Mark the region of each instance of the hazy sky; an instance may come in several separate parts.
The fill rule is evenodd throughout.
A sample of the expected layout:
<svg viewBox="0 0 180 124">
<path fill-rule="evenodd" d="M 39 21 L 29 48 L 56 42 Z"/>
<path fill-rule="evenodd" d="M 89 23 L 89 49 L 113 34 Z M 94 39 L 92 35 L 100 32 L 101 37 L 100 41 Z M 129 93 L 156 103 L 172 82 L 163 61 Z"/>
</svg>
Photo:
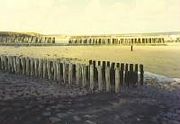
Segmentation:
<svg viewBox="0 0 180 124">
<path fill-rule="evenodd" d="M 35 32 L 51 34 L 55 33 L 58 34 L 88 34 L 117 33 L 140 32 L 148 32 L 171 31 L 180 31 L 180 0 L 0 0 L 0 30 L 5 31 L 18 31 Z"/>
</svg>

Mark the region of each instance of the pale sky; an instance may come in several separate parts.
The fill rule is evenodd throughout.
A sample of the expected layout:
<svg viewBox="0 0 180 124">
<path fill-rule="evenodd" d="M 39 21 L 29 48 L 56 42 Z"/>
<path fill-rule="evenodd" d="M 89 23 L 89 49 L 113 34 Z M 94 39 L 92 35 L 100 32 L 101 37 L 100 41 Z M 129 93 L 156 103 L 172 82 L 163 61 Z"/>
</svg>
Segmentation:
<svg viewBox="0 0 180 124">
<path fill-rule="evenodd" d="M 0 31 L 5 31 L 36 32 L 48 34 L 102 34 L 115 33 L 150 32 L 173 31 L 180 31 L 180 0 L 0 0 Z"/>
</svg>

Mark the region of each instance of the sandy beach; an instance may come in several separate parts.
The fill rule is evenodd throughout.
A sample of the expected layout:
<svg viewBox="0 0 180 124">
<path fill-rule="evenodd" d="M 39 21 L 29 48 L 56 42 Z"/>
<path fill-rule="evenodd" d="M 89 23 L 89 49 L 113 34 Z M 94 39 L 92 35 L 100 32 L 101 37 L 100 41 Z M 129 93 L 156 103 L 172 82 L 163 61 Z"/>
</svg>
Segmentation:
<svg viewBox="0 0 180 124">
<path fill-rule="evenodd" d="M 21 124 L 19 123 L 28 124 L 40 123 L 47 124 L 56 124 L 60 123 L 65 124 L 69 123 L 78 124 L 80 123 L 85 124 L 107 124 L 111 123 L 132 124 L 132 123 L 137 124 L 161 124 L 159 123 L 168 124 L 178 124 L 180 120 L 179 116 L 180 112 L 180 106 L 179 108 L 180 98 L 180 79 L 174 79 L 163 76 L 156 75 L 151 73 L 145 73 L 145 85 L 137 88 L 123 89 L 119 94 L 109 93 L 104 93 L 92 94 L 88 93 L 85 89 L 74 87 L 68 87 L 64 85 L 51 81 L 29 77 L 0 72 L 0 120 L 1 124 Z"/>
</svg>

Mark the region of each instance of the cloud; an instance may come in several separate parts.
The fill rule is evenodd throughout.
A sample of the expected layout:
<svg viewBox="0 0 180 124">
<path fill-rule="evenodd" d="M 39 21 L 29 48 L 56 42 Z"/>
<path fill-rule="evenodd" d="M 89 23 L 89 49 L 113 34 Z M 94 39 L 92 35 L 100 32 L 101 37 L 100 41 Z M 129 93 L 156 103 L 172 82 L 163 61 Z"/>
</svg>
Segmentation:
<svg viewBox="0 0 180 124">
<path fill-rule="evenodd" d="M 33 31 L 43 33 L 58 33 L 79 34 L 77 33 L 85 34 L 108 33 L 115 33 L 138 32 L 166 31 L 171 31 L 180 30 L 180 13 L 179 15 L 180 7 L 180 0 L 125 0 L 123 1 L 115 0 L 59 0 L 0 0 L 1 5 L 0 12 L 0 30 L 23 31 Z"/>
</svg>

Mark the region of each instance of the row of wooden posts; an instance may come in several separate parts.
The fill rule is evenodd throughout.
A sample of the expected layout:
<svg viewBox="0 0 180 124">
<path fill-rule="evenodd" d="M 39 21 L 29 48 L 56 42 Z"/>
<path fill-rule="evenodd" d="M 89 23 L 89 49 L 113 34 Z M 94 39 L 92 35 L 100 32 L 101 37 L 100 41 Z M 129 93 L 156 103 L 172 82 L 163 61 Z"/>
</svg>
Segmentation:
<svg viewBox="0 0 180 124">
<path fill-rule="evenodd" d="M 41 44 L 46 43 L 53 43 L 54 45 L 55 41 L 55 37 L 51 37 L 39 36 L 0 36 L 0 45 L 1 43 L 8 44 L 12 44 L 16 43 L 14 44 L 18 43 L 23 44 L 29 44 L 27 43 L 31 44 L 35 43 L 36 44 L 41 43 L 39 44 L 43 43 Z"/>
<path fill-rule="evenodd" d="M 81 37 L 83 38 L 73 37 L 75 38 L 70 38 L 69 40 L 69 44 L 76 45 L 76 44 L 79 45 L 83 44 L 86 45 L 94 45 L 92 44 L 97 45 L 115 45 L 119 44 L 123 45 L 142 44 L 163 44 L 165 43 L 165 39 L 162 37 L 156 37 L 150 38 L 152 37 L 147 38 L 143 37 L 129 38 L 126 37 L 122 38 L 112 38 L 108 37 L 104 38 L 85 38 Z"/>
<path fill-rule="evenodd" d="M 144 75 L 143 65 L 133 64 L 116 63 L 107 61 L 95 61 L 89 60 L 89 64 L 85 64 L 73 63 L 72 62 L 59 59 L 32 58 L 28 57 L 13 56 L 9 56 L 1 55 L 0 58 L 0 70 L 12 73 L 43 78 L 56 81 L 59 83 L 62 83 L 70 85 L 75 85 L 86 88 L 92 92 L 97 91 L 114 92 L 118 93 L 122 88 L 127 87 L 142 85 L 143 85 Z"/>
</svg>

